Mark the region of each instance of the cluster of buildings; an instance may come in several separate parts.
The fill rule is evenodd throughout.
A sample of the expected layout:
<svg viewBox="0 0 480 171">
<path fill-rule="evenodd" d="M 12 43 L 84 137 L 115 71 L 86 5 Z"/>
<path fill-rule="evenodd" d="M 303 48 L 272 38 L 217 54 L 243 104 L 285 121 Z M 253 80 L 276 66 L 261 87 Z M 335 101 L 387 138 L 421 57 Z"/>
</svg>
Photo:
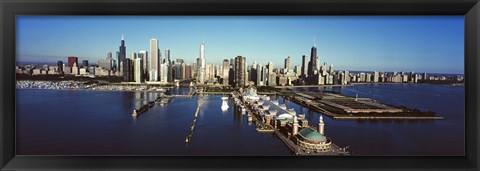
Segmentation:
<svg viewBox="0 0 480 171">
<path fill-rule="evenodd" d="M 19 89 L 82 89 L 91 87 L 89 85 L 85 85 L 81 82 L 75 81 L 61 81 L 57 82 L 45 81 L 33 81 L 21 80 L 16 82 L 16 88 Z"/>
<path fill-rule="evenodd" d="M 175 82 L 179 80 L 195 79 L 197 84 L 220 84 L 226 86 L 242 87 L 250 85 L 263 86 L 314 85 L 319 85 L 348 84 L 354 82 L 383 82 L 402 83 L 407 82 L 416 83 L 419 79 L 428 80 L 445 80 L 450 78 L 439 76 L 429 76 L 425 73 L 422 75 L 413 72 L 408 73 L 402 72 L 364 72 L 336 71 L 333 68 L 333 64 L 321 63 L 320 59 L 317 55 L 317 50 L 315 40 L 311 49 L 310 57 L 303 55 L 301 65 L 291 66 L 291 56 L 286 57 L 283 67 L 277 67 L 276 69 L 271 61 L 264 65 L 255 61 L 252 65 L 247 65 L 246 57 L 242 56 L 238 56 L 230 59 L 224 59 L 221 64 L 207 63 L 205 53 L 205 44 L 201 42 L 199 56 L 193 64 L 188 64 L 182 59 L 172 60 L 170 56 L 170 50 L 166 48 L 163 57 L 158 45 L 158 40 L 154 38 L 150 39 L 150 51 L 145 50 L 131 53 L 128 58 L 127 55 L 124 36 L 122 36 L 119 48 L 114 59 L 112 51 L 108 52 L 106 58 L 98 61 L 96 65 L 89 65 L 89 60 L 83 60 L 80 64 L 77 56 L 68 56 L 68 62 L 58 61 L 56 65 L 45 65 L 42 67 L 36 67 L 32 65 L 21 66 L 17 66 L 17 73 L 21 74 L 40 75 L 54 75 L 61 74 L 81 76 L 115 76 L 122 77 L 124 82 L 151 83 L 161 83 L 165 84 Z M 463 77 L 457 79 L 463 80 Z"/>
</svg>

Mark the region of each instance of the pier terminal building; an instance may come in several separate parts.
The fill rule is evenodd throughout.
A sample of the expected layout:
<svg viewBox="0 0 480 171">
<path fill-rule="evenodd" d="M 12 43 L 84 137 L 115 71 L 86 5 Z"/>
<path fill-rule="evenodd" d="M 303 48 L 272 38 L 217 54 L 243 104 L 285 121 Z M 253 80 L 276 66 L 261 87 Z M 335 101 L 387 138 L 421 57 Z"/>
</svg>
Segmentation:
<svg viewBox="0 0 480 171">
<path fill-rule="evenodd" d="M 252 109 L 255 113 L 259 115 L 265 125 L 272 125 L 276 132 L 278 131 L 304 151 L 308 153 L 314 153 L 331 152 L 332 141 L 324 135 L 325 124 L 321 115 L 319 119 L 319 123 L 317 128 L 310 126 L 304 114 L 297 114 L 294 109 L 287 109 L 286 104 L 281 104 L 276 100 L 272 100 L 267 96 L 258 96 L 254 87 L 247 87 L 242 94 L 242 98 L 246 105 Z"/>
</svg>

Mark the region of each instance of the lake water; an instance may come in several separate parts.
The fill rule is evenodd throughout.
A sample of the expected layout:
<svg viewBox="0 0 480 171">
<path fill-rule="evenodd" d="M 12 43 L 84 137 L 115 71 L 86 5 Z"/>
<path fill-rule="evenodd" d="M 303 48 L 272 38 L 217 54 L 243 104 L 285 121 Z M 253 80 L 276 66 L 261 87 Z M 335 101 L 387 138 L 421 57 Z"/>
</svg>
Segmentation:
<svg viewBox="0 0 480 171">
<path fill-rule="evenodd" d="M 17 155 L 230 155 L 259 155 L 268 156 L 291 155 L 289 149 L 274 135 L 255 132 L 255 125 L 247 121 L 247 115 L 243 115 L 234 107 L 233 100 L 229 100 L 229 108 L 226 112 L 221 111 L 221 95 L 205 96 L 203 105 L 197 119 L 191 142 L 186 145 L 185 138 L 189 133 L 199 97 L 187 98 L 175 98 L 169 103 L 163 106 L 156 106 L 134 119 L 130 113 L 144 101 L 154 99 L 158 94 L 149 92 L 94 91 L 74 90 L 17 90 Z M 365 121 L 349 120 L 333 120 L 324 116 L 326 135 L 342 148 L 348 146 L 353 155 L 464 155 L 464 87 L 459 86 L 396 84 L 367 84 L 340 87 L 318 88 L 308 88 L 307 91 L 319 91 L 323 90 L 334 91 L 350 96 L 369 97 L 388 104 L 401 105 L 426 111 L 430 110 L 446 118 L 442 120 L 417 120 L 413 121 L 369 120 Z M 310 123 L 316 125 L 320 114 L 278 97 L 281 102 L 286 102 L 288 107 L 305 114 Z M 188 94 L 189 88 L 172 89 L 172 94 Z"/>
</svg>

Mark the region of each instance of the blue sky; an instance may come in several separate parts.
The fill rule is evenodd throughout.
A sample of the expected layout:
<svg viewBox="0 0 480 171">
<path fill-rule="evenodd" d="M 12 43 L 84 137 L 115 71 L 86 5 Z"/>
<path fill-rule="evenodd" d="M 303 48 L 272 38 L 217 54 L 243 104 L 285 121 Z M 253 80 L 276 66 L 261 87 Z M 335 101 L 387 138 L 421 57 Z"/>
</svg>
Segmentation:
<svg viewBox="0 0 480 171">
<path fill-rule="evenodd" d="M 239 55 L 245 56 L 249 65 L 255 61 L 265 64 L 271 60 L 276 67 L 284 66 L 283 60 L 290 55 L 293 65 L 300 65 L 302 54 L 309 55 L 315 37 L 321 63 L 333 64 L 335 69 L 378 71 L 407 71 L 464 74 L 464 16 L 458 16 L 17 16 L 17 62 L 54 62 L 59 60 L 66 61 L 68 56 L 78 56 L 80 60 L 88 59 L 92 64 L 105 57 L 109 51 L 118 51 L 122 32 L 125 36 L 127 55 L 144 50 L 149 51 L 149 39 L 157 37 L 163 55 L 166 49 L 170 49 L 172 59 L 182 58 L 191 64 L 199 55 L 199 44 L 205 41 L 207 62 L 220 64 L 223 59 L 229 59 Z"/>
</svg>

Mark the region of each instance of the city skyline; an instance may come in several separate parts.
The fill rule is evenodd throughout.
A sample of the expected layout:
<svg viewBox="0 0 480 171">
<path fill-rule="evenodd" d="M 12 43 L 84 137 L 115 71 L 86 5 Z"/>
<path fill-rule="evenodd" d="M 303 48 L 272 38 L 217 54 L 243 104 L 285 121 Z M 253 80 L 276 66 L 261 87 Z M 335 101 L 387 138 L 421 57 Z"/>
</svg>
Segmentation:
<svg viewBox="0 0 480 171">
<path fill-rule="evenodd" d="M 464 67 L 463 36 L 463 16 L 426 17 L 422 16 L 399 17 L 298 17 L 140 17 L 42 17 L 23 16 L 17 18 L 17 62 L 50 62 L 63 61 L 69 56 L 76 56 L 81 60 L 88 60 L 92 63 L 105 58 L 110 51 L 117 51 L 120 39 L 125 39 L 126 55 L 150 50 L 149 40 L 153 38 L 157 39 L 160 52 L 170 48 L 171 59 L 182 59 L 191 64 L 198 58 L 198 43 L 205 42 L 205 62 L 220 65 L 224 59 L 232 59 L 239 55 L 247 58 L 246 62 L 249 66 L 255 61 L 264 65 L 272 61 L 275 66 L 282 66 L 284 58 L 291 57 L 291 66 L 302 65 L 302 54 L 310 58 L 310 48 L 315 44 L 320 63 L 335 64 L 335 70 L 396 71 L 406 71 L 463 74 Z M 142 26 L 159 20 L 158 29 L 147 28 Z M 127 26 L 119 28 L 115 26 L 122 23 Z M 317 26 L 313 29 L 302 26 Z"/>
</svg>

